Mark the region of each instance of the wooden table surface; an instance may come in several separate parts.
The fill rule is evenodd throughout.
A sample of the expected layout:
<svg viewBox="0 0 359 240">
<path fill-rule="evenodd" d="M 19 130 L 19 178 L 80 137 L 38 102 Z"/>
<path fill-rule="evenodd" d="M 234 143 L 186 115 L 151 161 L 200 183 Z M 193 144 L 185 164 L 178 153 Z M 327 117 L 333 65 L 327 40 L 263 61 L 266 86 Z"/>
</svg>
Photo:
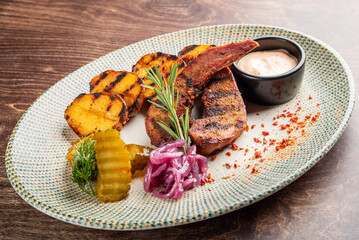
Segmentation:
<svg viewBox="0 0 359 240">
<path fill-rule="evenodd" d="M 319 163 L 297 181 L 275 194 L 246 208 L 219 217 L 192 224 L 159 230 L 121 232 L 96 230 L 75 226 L 52 218 L 34 209 L 18 196 L 9 183 L 4 166 L 5 149 L 11 133 L 16 123 L 31 103 L 56 82 L 80 67 L 110 52 L 132 43 L 161 34 L 195 27 L 219 24 L 248 23 L 263 24 L 284 27 L 309 34 L 329 44 L 341 54 L 349 65 L 355 78 L 359 76 L 359 2 L 355 0 L 301 0 L 297 1 L 255 0 L 177 1 L 173 0 L 109 1 L 64 1 L 24 1 L 20 0 L 8 1 L 0 0 L 0 149 L 1 153 L 0 184 L 0 239 L 45 238 L 84 238 L 163 239 L 195 239 L 199 238 L 216 239 L 359 239 L 359 233 L 359 129 L 356 124 L 359 120 L 358 111 L 354 110 L 346 131 L 335 145 Z"/>
</svg>

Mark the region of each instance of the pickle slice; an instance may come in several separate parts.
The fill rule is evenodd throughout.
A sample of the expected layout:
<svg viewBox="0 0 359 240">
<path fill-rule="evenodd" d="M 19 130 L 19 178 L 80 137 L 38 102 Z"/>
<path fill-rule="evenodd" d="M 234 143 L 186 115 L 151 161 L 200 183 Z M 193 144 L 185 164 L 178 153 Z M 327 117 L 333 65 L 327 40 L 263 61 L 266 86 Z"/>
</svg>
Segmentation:
<svg viewBox="0 0 359 240">
<path fill-rule="evenodd" d="M 97 141 L 94 147 L 96 151 L 96 156 L 98 171 L 96 186 L 96 192 L 99 200 L 105 202 L 112 202 L 121 200 L 128 196 L 128 193 L 130 189 L 130 184 L 132 179 L 131 170 L 131 165 L 129 153 L 124 142 L 121 140 L 119 132 L 113 129 L 95 134 L 94 139 Z"/>
</svg>

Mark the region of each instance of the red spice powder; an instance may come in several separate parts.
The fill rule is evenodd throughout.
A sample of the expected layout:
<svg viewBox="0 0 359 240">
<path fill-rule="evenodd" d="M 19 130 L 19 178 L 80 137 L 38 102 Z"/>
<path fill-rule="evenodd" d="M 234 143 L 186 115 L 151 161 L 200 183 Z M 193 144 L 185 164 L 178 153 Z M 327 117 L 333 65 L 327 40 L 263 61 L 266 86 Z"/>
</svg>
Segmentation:
<svg viewBox="0 0 359 240">
<path fill-rule="evenodd" d="M 203 185 L 207 182 L 203 179 L 200 180 L 200 185 Z"/>
<path fill-rule="evenodd" d="M 255 158 L 261 158 L 262 157 L 262 153 L 260 151 L 256 151 L 254 154 Z"/>
<path fill-rule="evenodd" d="M 292 122 L 293 122 L 297 123 L 298 121 L 298 117 L 296 116 L 294 117 L 293 117 L 289 120 Z"/>
<path fill-rule="evenodd" d="M 306 122 L 302 121 L 304 122 L 298 122 L 297 124 L 299 127 L 304 128 L 306 126 Z"/>
<path fill-rule="evenodd" d="M 268 136 L 269 134 L 270 133 L 266 131 L 262 131 L 262 133 L 264 136 Z"/>
<path fill-rule="evenodd" d="M 239 147 L 237 147 L 239 146 L 233 143 L 232 146 L 233 151 L 234 150 L 238 150 Z"/>
<path fill-rule="evenodd" d="M 289 135 L 294 129 L 293 127 L 292 127 L 290 127 L 286 130 Z"/>
<path fill-rule="evenodd" d="M 287 127 L 288 126 L 281 124 L 283 125 L 278 126 L 282 129 L 280 130 L 285 130 Z"/>
<path fill-rule="evenodd" d="M 278 150 L 283 149 L 293 144 L 296 138 L 285 138 L 287 139 L 282 139 L 282 141 L 277 143 L 276 150 L 276 151 L 280 151 Z"/>
<path fill-rule="evenodd" d="M 231 152 L 228 152 L 224 155 L 231 156 Z"/>
<path fill-rule="evenodd" d="M 269 145 L 274 145 L 274 144 L 276 141 L 276 139 L 269 139 L 270 142 Z"/>
</svg>

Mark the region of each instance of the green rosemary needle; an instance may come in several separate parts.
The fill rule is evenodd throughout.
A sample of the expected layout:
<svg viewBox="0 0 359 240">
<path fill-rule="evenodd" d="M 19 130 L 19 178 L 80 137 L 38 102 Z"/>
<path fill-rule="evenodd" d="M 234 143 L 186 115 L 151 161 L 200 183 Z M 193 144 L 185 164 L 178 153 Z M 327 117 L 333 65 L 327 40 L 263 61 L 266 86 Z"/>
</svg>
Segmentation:
<svg viewBox="0 0 359 240">
<path fill-rule="evenodd" d="M 72 172 L 72 178 L 71 178 L 73 182 L 77 183 L 81 190 L 92 196 L 95 196 L 95 192 L 91 184 L 91 181 L 96 179 L 98 171 L 97 168 L 95 156 L 95 148 L 94 150 L 95 141 L 84 136 L 83 140 L 78 147 L 75 144 L 75 149 L 76 153 L 72 155 L 74 156 L 73 163 L 74 161 Z M 87 190 L 90 189 L 90 191 Z"/>
<path fill-rule="evenodd" d="M 189 109 L 187 106 L 186 111 L 184 117 L 183 115 L 178 118 L 177 114 L 177 110 L 178 100 L 175 96 L 179 94 L 175 91 L 174 87 L 176 79 L 178 67 L 178 63 L 174 63 L 171 68 L 170 75 L 168 83 L 163 78 L 157 66 L 149 70 L 151 71 L 146 70 L 147 74 L 146 78 L 152 81 L 157 87 L 145 84 L 142 85 L 143 87 L 151 89 L 156 92 L 157 98 L 161 104 L 154 102 L 149 100 L 149 102 L 159 108 L 163 109 L 169 113 L 168 117 L 170 122 L 170 126 L 166 123 L 162 121 L 156 123 L 161 127 L 176 140 L 181 139 L 185 140 L 184 152 L 187 152 L 189 144 Z"/>
</svg>

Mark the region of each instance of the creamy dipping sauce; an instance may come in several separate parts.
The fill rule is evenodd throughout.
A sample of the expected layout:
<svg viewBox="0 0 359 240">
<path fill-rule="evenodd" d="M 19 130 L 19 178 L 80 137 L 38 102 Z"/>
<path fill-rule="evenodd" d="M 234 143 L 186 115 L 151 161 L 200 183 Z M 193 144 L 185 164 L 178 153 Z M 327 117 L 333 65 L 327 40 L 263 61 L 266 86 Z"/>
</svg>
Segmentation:
<svg viewBox="0 0 359 240">
<path fill-rule="evenodd" d="M 253 52 L 248 54 L 242 58 L 237 62 L 237 66 L 243 71 L 250 74 L 258 76 L 269 76 L 276 75 L 287 72 L 292 69 L 298 64 L 298 60 L 287 51 L 283 49 L 278 49 L 274 50 L 270 50 Z"/>
</svg>

